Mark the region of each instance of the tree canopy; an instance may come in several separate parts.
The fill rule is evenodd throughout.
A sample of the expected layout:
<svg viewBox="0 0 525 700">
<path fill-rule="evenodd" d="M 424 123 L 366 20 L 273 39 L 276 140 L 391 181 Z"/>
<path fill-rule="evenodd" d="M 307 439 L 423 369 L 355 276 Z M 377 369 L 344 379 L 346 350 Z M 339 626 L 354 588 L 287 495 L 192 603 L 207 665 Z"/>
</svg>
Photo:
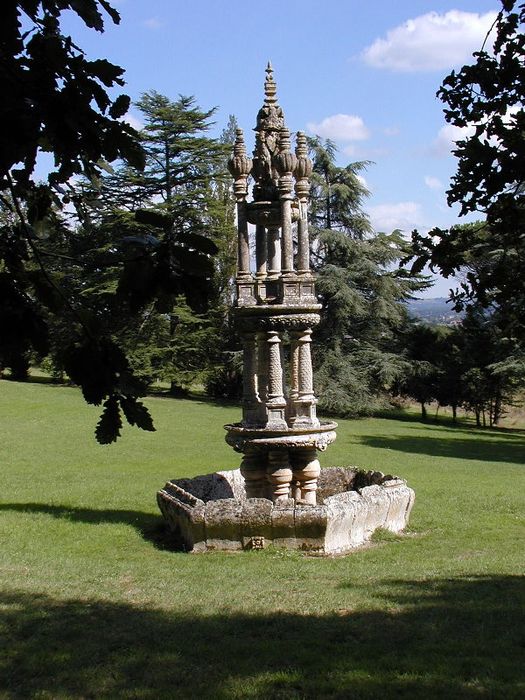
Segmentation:
<svg viewBox="0 0 525 700">
<path fill-rule="evenodd" d="M 110 168 L 109 163 L 118 159 L 139 171 L 145 165 L 145 155 L 134 130 L 122 120 L 131 102 L 125 94 L 112 99 L 107 91 L 123 84 L 123 70 L 104 59 L 89 60 L 71 37 L 62 34 L 60 20 L 65 9 L 76 13 L 91 30 L 104 31 L 104 12 L 116 24 L 121 18 L 107 0 L 5 0 L 0 31 L 0 81 L 3 97 L 0 109 L 2 136 L 0 151 L 0 285 L 3 301 L 0 311 L 0 366 L 16 366 L 22 356 L 32 351 L 44 356 L 52 344 L 60 344 L 61 361 L 69 377 L 80 386 L 87 402 L 105 407 L 96 432 L 99 442 L 111 442 L 118 436 L 123 415 L 131 424 L 152 431 L 151 417 L 138 399 L 145 387 L 133 373 L 128 359 L 113 333 L 111 308 L 120 308 L 121 316 L 138 311 L 155 296 L 179 290 L 187 267 L 206 267 L 212 243 L 204 250 L 198 235 L 189 247 L 166 220 L 149 214 L 135 222 L 130 236 L 130 220 L 95 217 L 85 193 L 71 177 L 84 176 L 92 195 L 99 190 L 102 174 Z M 40 153 L 52 153 L 54 165 L 44 182 L 36 180 L 36 166 Z M 66 225 L 64 207 L 73 206 L 83 234 L 71 245 L 71 226 Z M 106 228 L 93 235 L 94 223 Z M 87 272 L 87 277 L 78 276 L 79 268 Z M 64 334 L 53 333 L 59 326 Z M 160 255 L 165 247 L 170 255 Z"/>
<path fill-rule="evenodd" d="M 448 203 L 460 205 L 462 215 L 477 211 L 486 218 L 479 226 L 455 226 L 448 230 L 434 229 L 426 236 L 414 231 L 413 238 L 417 259 L 414 270 L 419 270 L 428 263 L 447 277 L 459 273 L 463 280 L 453 296 L 458 309 L 470 303 L 478 303 L 486 308 L 497 307 L 505 311 L 509 331 L 523 336 L 525 329 L 525 148 L 525 3 L 518 4 L 515 0 L 502 0 L 502 7 L 482 46 L 474 55 L 475 61 L 446 77 L 437 95 L 445 103 L 445 120 L 457 127 L 472 127 L 472 134 L 458 141 L 454 152 L 459 162 L 448 193 Z"/>
</svg>

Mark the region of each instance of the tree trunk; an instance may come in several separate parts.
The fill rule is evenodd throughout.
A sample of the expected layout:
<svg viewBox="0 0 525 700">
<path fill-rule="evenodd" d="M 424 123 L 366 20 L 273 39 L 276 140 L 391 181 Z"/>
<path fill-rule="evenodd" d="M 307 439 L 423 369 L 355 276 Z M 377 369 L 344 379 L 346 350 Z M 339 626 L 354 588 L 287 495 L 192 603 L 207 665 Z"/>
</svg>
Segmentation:
<svg viewBox="0 0 525 700">
<path fill-rule="evenodd" d="M 326 229 L 331 230 L 332 226 L 331 215 L 331 189 L 329 179 L 327 173 L 325 176 L 325 180 L 327 188 L 326 205 Z"/>
<path fill-rule="evenodd" d="M 455 425 L 457 422 L 457 406 L 456 404 L 452 404 L 452 421 Z"/>
<path fill-rule="evenodd" d="M 498 388 L 496 391 L 494 403 L 493 420 L 493 425 L 498 425 L 502 415 L 502 401 L 501 392 L 498 386 Z"/>
<path fill-rule="evenodd" d="M 480 428 L 481 426 L 481 416 L 480 411 L 477 407 L 475 410 L 476 424 L 476 426 Z"/>
<path fill-rule="evenodd" d="M 173 379 L 170 383 L 170 388 L 169 392 L 171 396 L 179 398 L 184 398 L 189 395 L 189 391 L 185 388 L 181 386 Z"/>
<path fill-rule="evenodd" d="M 427 419 L 427 411 L 426 407 L 425 402 L 421 402 L 422 419 L 424 421 L 428 420 Z"/>
</svg>

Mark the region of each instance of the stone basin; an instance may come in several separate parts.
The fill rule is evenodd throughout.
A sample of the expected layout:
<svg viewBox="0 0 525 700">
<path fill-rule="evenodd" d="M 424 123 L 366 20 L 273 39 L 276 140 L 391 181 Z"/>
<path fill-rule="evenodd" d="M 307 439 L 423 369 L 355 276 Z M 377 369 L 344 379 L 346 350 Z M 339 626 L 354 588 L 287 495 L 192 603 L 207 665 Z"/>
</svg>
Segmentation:
<svg viewBox="0 0 525 700">
<path fill-rule="evenodd" d="M 244 480 L 239 470 L 221 471 L 193 478 L 171 480 L 157 494 L 158 504 L 178 546 L 185 551 L 200 552 L 215 550 L 233 551 L 247 549 L 261 549 L 270 546 L 299 550 L 319 555 L 345 554 L 367 542 L 379 527 L 395 533 L 400 532 L 406 527 L 414 500 L 414 492 L 403 479 L 375 471 L 365 471 L 352 467 L 323 468 L 318 479 L 317 505 L 297 503 L 291 498 L 274 502 L 265 498 L 246 498 Z"/>
<path fill-rule="evenodd" d="M 247 445 L 263 450 L 268 449 L 279 449 L 314 448 L 323 452 L 336 438 L 336 431 L 337 423 L 330 421 L 318 421 L 318 425 L 314 426 L 306 425 L 302 426 L 297 424 L 292 428 L 270 430 L 266 428 L 248 427 L 240 423 L 228 424 L 224 426 L 227 433 L 226 442 L 238 452 L 243 452 Z"/>
</svg>

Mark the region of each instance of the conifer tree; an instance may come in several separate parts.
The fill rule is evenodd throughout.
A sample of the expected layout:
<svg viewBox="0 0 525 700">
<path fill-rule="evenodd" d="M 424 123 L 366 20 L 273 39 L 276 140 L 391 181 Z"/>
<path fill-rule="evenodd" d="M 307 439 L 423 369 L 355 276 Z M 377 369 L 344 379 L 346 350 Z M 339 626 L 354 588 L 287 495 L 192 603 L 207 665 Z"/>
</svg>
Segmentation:
<svg viewBox="0 0 525 700">
<path fill-rule="evenodd" d="M 407 312 L 403 302 L 426 283 L 397 268 L 397 261 L 407 253 L 407 244 L 399 231 L 375 234 L 363 209 L 363 200 L 369 193 L 357 175 L 367 164 L 355 163 L 342 167 L 336 166 L 336 148 L 331 142 L 321 142 L 318 138 L 310 141 L 314 165 L 313 215 L 314 265 L 318 275 L 317 288 L 324 306 L 321 323 L 316 332 L 316 375 L 321 410 L 352 415 L 368 413 L 385 404 L 387 391 L 397 377 L 406 371 L 407 364 L 399 350 L 399 330 L 407 322 Z"/>
</svg>

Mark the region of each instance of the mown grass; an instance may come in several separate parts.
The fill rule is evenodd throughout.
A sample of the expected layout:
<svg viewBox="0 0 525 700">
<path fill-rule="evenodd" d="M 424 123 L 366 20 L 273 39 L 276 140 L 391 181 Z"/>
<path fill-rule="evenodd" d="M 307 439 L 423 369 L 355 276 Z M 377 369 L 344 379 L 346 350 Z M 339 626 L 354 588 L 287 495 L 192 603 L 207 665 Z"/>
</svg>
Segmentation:
<svg viewBox="0 0 525 700">
<path fill-rule="evenodd" d="M 237 554 L 186 555 L 165 548 L 154 493 L 170 478 L 236 467 L 239 459 L 224 442 L 222 424 L 239 418 L 239 409 L 193 400 L 148 399 L 158 430 L 153 435 L 126 428 L 119 444 L 101 447 L 91 437 L 98 411 L 85 406 L 77 389 L 0 381 L 0 543 L 0 697 L 65 698 L 427 698 L 520 698 L 525 696 L 525 520 L 525 432 L 517 430 L 486 430 L 387 418 L 340 422 L 337 441 L 322 458 L 323 465 L 358 465 L 404 476 L 417 492 L 409 532 L 401 537 L 378 536 L 373 545 L 344 558 L 318 559 L 278 550 Z"/>
</svg>

